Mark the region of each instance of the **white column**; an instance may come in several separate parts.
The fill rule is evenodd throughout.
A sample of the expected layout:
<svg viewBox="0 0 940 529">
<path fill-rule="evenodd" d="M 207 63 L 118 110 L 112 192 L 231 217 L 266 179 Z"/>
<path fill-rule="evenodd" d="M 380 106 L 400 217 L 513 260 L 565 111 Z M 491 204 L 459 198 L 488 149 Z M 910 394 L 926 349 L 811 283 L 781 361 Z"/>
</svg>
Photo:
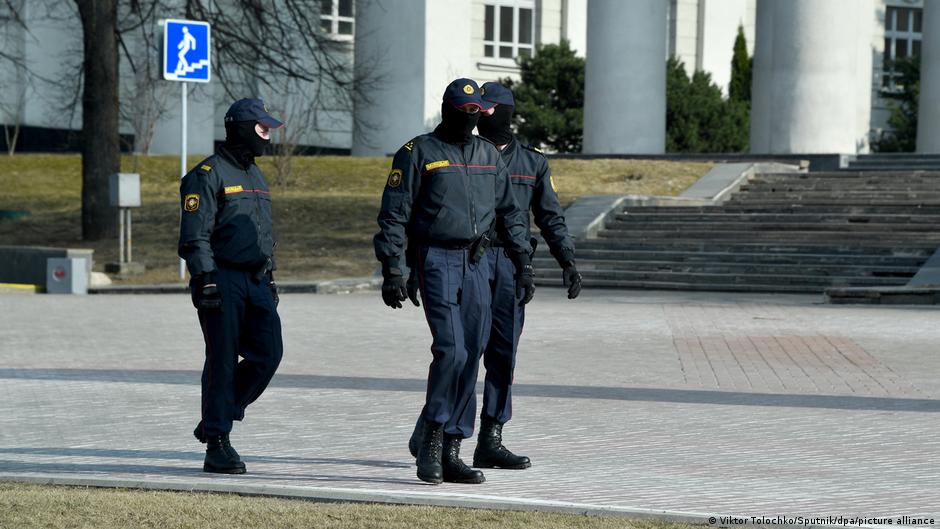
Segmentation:
<svg viewBox="0 0 940 529">
<path fill-rule="evenodd" d="M 754 153 L 764 153 L 769 152 L 770 138 L 770 123 L 772 83 L 772 67 L 773 63 L 772 46 L 775 38 L 774 33 L 773 6 L 766 4 L 763 0 L 759 0 L 755 19 L 755 45 L 753 59 L 751 101 L 750 138 L 750 150 Z"/>
<path fill-rule="evenodd" d="M 426 0 L 410 1 L 407 9 L 403 9 L 395 2 L 384 2 L 377 0 L 358 0 L 356 4 L 354 69 L 356 78 L 365 79 L 367 88 L 364 98 L 357 98 L 354 103 L 354 121 L 352 155 L 380 156 L 394 152 L 407 141 L 424 130 L 425 18 Z"/>
<path fill-rule="evenodd" d="M 667 2 L 660 0 L 632 0 L 628 3 L 620 0 L 589 0 L 588 5 L 588 27 L 585 92 L 583 152 L 600 154 L 663 153 L 665 149 L 665 79 Z"/>
<path fill-rule="evenodd" d="M 935 154 L 940 153 L 940 5 L 937 0 L 925 0 L 924 4 L 922 33 L 920 92 L 917 138 L 917 152 Z"/>
<path fill-rule="evenodd" d="M 870 117 L 870 91 L 872 72 L 871 45 L 873 0 L 759 0 L 758 5 L 752 113 L 751 151 L 757 153 L 818 153 L 823 152 L 854 153 L 866 151 Z"/>
</svg>

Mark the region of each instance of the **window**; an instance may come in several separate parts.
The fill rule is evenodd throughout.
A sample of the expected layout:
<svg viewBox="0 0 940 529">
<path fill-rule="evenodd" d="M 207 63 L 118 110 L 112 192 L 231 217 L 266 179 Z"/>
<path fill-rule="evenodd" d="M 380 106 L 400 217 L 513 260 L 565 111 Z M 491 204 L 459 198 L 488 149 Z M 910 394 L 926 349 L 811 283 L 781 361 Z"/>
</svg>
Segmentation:
<svg viewBox="0 0 940 529">
<path fill-rule="evenodd" d="M 532 56 L 534 49 L 534 2 L 529 1 L 503 2 L 485 4 L 484 49 L 484 56 L 503 59 L 514 59 L 521 56 Z"/>
<path fill-rule="evenodd" d="M 884 73 L 882 85 L 886 90 L 894 90 L 898 88 L 895 84 L 898 73 L 894 70 L 892 62 L 896 60 L 911 57 L 919 57 L 921 52 L 922 20 L 923 13 L 922 8 L 893 6 L 886 6 L 885 19 L 884 58 L 883 67 Z"/>
<path fill-rule="evenodd" d="M 321 28 L 325 33 L 341 37 L 347 37 L 351 38 L 353 35 L 354 21 L 353 0 L 320 0 L 320 8 Z"/>
</svg>

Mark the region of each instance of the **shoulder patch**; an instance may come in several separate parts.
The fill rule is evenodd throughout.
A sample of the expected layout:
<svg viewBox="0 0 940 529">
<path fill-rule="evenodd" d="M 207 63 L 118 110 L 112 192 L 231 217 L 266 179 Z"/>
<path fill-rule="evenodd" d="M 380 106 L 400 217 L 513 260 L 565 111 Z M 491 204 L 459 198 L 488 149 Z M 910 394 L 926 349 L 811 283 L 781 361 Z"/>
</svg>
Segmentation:
<svg viewBox="0 0 940 529">
<path fill-rule="evenodd" d="M 184 199 L 183 203 L 183 207 L 184 211 L 189 212 L 194 212 L 198 210 L 200 203 L 200 195 L 196 193 L 191 194 L 187 194 Z"/>
<path fill-rule="evenodd" d="M 204 164 L 200 166 L 200 170 L 201 169 L 205 171 L 210 171 L 212 168 L 212 166 L 207 164 Z"/>
<path fill-rule="evenodd" d="M 402 177 L 402 171 L 399 169 L 392 169 L 388 177 L 387 183 L 388 187 L 395 188 L 399 187 L 401 183 Z"/>
</svg>

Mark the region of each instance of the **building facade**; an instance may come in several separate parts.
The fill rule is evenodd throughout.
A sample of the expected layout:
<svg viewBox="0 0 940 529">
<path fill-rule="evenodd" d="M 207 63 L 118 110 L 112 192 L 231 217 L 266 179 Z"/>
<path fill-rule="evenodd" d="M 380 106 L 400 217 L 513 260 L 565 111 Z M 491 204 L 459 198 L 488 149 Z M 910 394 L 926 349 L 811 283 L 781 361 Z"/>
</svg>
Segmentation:
<svg viewBox="0 0 940 529">
<path fill-rule="evenodd" d="M 884 92 L 898 89 L 890 60 L 923 54 L 924 0 L 537 0 L 320 0 L 319 5 L 320 30 L 336 43 L 335 52 L 354 62 L 357 75 L 375 81 L 368 94 L 348 104 L 339 102 L 312 109 L 297 105 L 307 88 L 287 94 L 244 93 L 271 101 L 297 125 L 291 143 L 362 155 L 387 155 L 416 133 L 430 130 L 439 119 L 441 91 L 452 78 L 464 76 L 483 82 L 518 76 L 517 58 L 537 53 L 537 46 L 568 40 L 577 53 L 587 58 L 585 151 L 597 153 L 658 153 L 664 149 L 665 83 L 662 66 L 667 56 L 675 55 L 691 70 L 704 70 L 727 92 L 734 39 L 741 25 L 755 62 L 751 140 L 753 152 L 868 152 L 870 135 L 886 127 L 889 111 Z M 20 124 L 30 141 L 23 144 L 28 150 L 75 147 L 74 133 L 81 129 L 81 107 L 76 76 L 81 63 L 81 28 L 72 4 L 47 0 L 19 1 L 18 8 L 28 30 L 12 22 L 9 4 L 0 2 L 0 55 L 22 58 L 20 67 L 7 60 L 0 72 L 0 123 Z M 154 154 L 179 153 L 180 85 L 153 76 L 159 65 L 143 73 L 121 60 L 122 133 L 133 149 Z M 221 118 L 229 102 L 216 83 L 189 87 L 189 122 L 192 130 L 213 130 L 213 134 L 189 134 L 189 153 L 207 153 L 225 136 Z"/>
</svg>

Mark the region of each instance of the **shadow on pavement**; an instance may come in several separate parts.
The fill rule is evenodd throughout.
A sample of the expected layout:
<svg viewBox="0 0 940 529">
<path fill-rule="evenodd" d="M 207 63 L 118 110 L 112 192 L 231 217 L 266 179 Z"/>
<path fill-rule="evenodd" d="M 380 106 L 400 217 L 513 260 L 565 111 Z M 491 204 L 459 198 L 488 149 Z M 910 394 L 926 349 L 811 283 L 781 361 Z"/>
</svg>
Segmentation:
<svg viewBox="0 0 940 529">
<path fill-rule="evenodd" d="M 512 391 L 516 397 L 540 397 L 721 405 L 812 408 L 863 411 L 877 411 L 940 412 L 940 400 L 930 399 L 804 394 L 787 394 L 706 390 L 526 384 L 515 384 Z M 196 371 L 21 368 L 0 368 L 0 379 L 18 379 L 64 381 L 83 381 L 125 383 L 199 385 L 201 373 Z M 396 391 L 425 393 L 427 385 L 424 379 L 412 379 L 286 374 L 278 374 L 270 386 L 279 388 L 336 389 L 367 391 Z M 477 391 L 483 391 L 480 384 Z"/>
</svg>

